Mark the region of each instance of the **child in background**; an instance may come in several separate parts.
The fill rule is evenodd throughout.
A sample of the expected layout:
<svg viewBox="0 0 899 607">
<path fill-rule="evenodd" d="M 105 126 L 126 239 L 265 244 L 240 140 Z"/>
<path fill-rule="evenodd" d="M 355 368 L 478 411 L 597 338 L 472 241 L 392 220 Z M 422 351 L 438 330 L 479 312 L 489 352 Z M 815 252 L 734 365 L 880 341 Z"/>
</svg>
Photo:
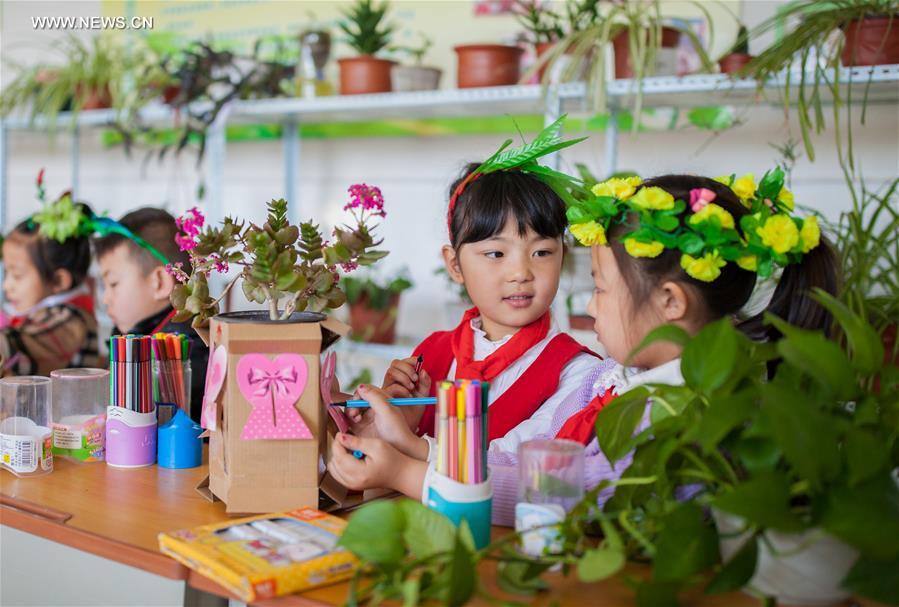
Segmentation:
<svg viewBox="0 0 899 607">
<path fill-rule="evenodd" d="M 589 307 L 597 337 L 611 357 L 629 366 L 606 359 L 556 411 L 548 432 L 539 438 L 565 438 L 586 444 L 585 483 L 589 490 L 601 481 L 617 479 L 630 464 L 630 455 L 612 466 L 598 448 L 594 429 L 600 410 L 616 396 L 644 383 L 682 384 L 679 345 L 658 341 L 630 356 L 653 328 L 671 323 L 693 334 L 714 320 L 735 315 L 747 304 L 759 275 L 770 274 L 775 264 L 785 267 L 766 311 L 806 329 L 828 329 L 830 315 L 808 296 L 815 286 L 834 294 L 837 286 L 837 264 L 830 245 L 822 241 L 815 217 L 792 218 L 792 194 L 782 186 L 783 172 L 775 171 L 757 188 L 749 175 L 733 185 L 701 177 L 678 175 L 659 177 L 642 183 L 636 178 L 610 180 L 593 188 L 597 198 L 607 198 L 607 205 L 573 205 L 568 214 L 574 224 L 570 230 L 583 244 L 592 246 L 592 272 L 595 288 Z M 331 473 L 348 488 L 388 487 L 416 498 L 426 496 L 432 468 L 422 456 L 421 441 L 403 425 L 403 418 L 376 387 L 360 388 L 359 395 L 370 401 L 382 440 L 339 434 L 333 448 Z M 488 452 L 493 492 L 493 524 L 513 525 L 518 481 L 517 455 L 513 452 Z M 737 325 L 755 340 L 777 339 L 778 335 L 762 323 L 763 312 Z M 671 231 L 655 229 L 659 211 L 678 220 Z M 650 425 L 647 406 L 638 433 Z M 611 487 L 600 494 L 601 503 L 613 493 Z M 360 461 L 351 454 L 359 449 L 367 456 Z M 684 252 L 678 245 L 689 242 L 692 254 Z"/>
<path fill-rule="evenodd" d="M 191 343 L 191 417 L 199 421 L 209 350 L 188 323 L 172 323 L 174 311 L 168 299 L 176 283 L 160 259 L 132 239 L 119 234 L 111 234 L 93 241 L 103 283 L 102 302 L 114 324 L 113 335 L 126 334 L 151 335 L 158 332 L 176 332 L 186 334 Z M 174 217 L 165 210 L 147 207 L 125 214 L 119 223 L 154 248 L 173 264 L 189 265 L 189 257 L 176 243 L 178 228 Z"/>
<path fill-rule="evenodd" d="M 447 379 L 474 379 L 491 382 L 489 439 L 492 449 L 514 452 L 519 443 L 547 431 L 557 406 L 576 389 L 599 362 L 598 357 L 557 328 L 549 311 L 558 289 L 564 252 L 562 237 L 566 228 L 565 203 L 557 192 L 566 177 L 536 163 L 546 148 L 576 144 L 558 141 L 558 122 L 539 135 L 544 147 L 535 146 L 527 156 L 514 149 L 504 154 L 519 156 L 516 163 L 502 163 L 502 169 L 493 168 L 493 157 L 481 165 L 471 164 L 451 187 L 447 219 L 450 243 L 441 249 L 449 277 L 465 287 L 475 307 L 467 311 L 455 330 L 433 333 L 414 350 L 412 358 L 394 362 L 385 377 L 384 389 L 394 397 L 435 394 L 437 382 Z M 434 409 L 420 407 L 408 425 L 423 436 L 434 435 Z M 356 434 L 376 435 L 378 429 L 366 425 L 366 415 L 350 410 L 350 418 L 357 422 Z M 418 354 L 424 356 L 421 377 L 414 370 Z M 551 172 L 555 178 L 544 180 L 544 172 Z M 403 407 L 407 416 L 413 408 Z"/>
<path fill-rule="evenodd" d="M 88 236 L 76 232 L 71 234 L 58 228 L 52 207 L 90 214 L 88 207 L 80 203 L 73 204 L 68 194 L 64 194 L 59 200 L 15 227 L 2 243 L 4 297 L 10 309 L 10 317 L 0 331 L 0 354 L 3 375 L 48 375 L 53 370 L 70 367 L 96 367 L 101 364 L 98 354 L 97 323 L 94 314 L 93 296 L 86 281 L 91 260 Z"/>
</svg>

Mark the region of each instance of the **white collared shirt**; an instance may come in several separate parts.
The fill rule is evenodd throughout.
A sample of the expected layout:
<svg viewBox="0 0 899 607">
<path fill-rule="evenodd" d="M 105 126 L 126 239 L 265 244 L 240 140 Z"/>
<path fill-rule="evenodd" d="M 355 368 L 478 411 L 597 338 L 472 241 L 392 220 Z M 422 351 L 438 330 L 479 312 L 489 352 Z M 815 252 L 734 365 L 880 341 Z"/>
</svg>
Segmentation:
<svg viewBox="0 0 899 607">
<path fill-rule="evenodd" d="M 582 385 L 590 373 L 599 363 L 599 359 L 586 353 L 579 353 L 563 368 L 556 392 L 542 404 L 529 419 L 523 421 L 502 437 L 494 440 L 489 444 L 489 449 L 512 453 L 516 453 L 520 443 L 541 434 L 549 432 L 552 419 L 557 408 L 568 396 Z M 509 388 L 514 384 L 535 361 L 552 339 L 562 332 L 553 320 L 546 337 L 529 349 L 490 382 L 489 404 L 491 405 Z M 482 328 L 480 317 L 471 320 L 471 327 L 473 331 L 474 352 L 473 361 L 482 361 L 509 341 L 514 333 L 496 341 L 490 341 Z M 448 377 L 455 379 L 456 364 L 453 360 L 448 373 Z"/>
</svg>

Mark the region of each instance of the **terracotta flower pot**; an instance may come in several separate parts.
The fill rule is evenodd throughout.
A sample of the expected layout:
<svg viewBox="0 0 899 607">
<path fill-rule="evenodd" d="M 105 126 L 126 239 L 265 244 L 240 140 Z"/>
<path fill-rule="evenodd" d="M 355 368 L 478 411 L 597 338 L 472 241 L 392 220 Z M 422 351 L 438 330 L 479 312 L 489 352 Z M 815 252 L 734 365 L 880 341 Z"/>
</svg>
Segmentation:
<svg viewBox="0 0 899 607">
<path fill-rule="evenodd" d="M 80 84 L 75 86 L 75 97 L 81 101 L 81 110 L 107 109 L 112 107 L 111 94 L 108 84 L 100 88 L 93 86 L 87 88 Z"/>
<path fill-rule="evenodd" d="M 520 80 L 520 58 L 524 51 L 520 47 L 494 44 L 474 44 L 453 47 L 458 57 L 457 82 L 458 88 L 468 88 L 513 85 Z"/>
<path fill-rule="evenodd" d="M 392 344 L 395 340 L 395 330 L 400 294 L 391 295 L 387 306 L 381 310 L 370 308 L 368 295 L 363 293 L 357 301 L 350 305 L 350 323 L 354 337 L 363 341 L 370 343 Z"/>
<path fill-rule="evenodd" d="M 623 30 L 612 39 L 615 63 L 615 77 L 618 79 L 629 78 L 633 78 L 634 76 L 630 60 L 629 37 L 629 30 Z M 671 27 L 663 26 L 662 33 L 661 48 L 666 49 L 672 49 L 676 48 L 680 40 L 681 32 Z"/>
<path fill-rule="evenodd" d="M 595 323 L 594 318 L 586 315 L 576 314 L 569 314 L 569 321 L 570 329 L 574 330 L 593 331 Z"/>
<path fill-rule="evenodd" d="M 340 75 L 340 93 L 344 95 L 391 92 L 391 69 L 395 62 L 390 60 L 382 59 L 369 55 L 338 59 Z"/>
<path fill-rule="evenodd" d="M 718 62 L 721 73 L 726 74 L 736 74 L 755 57 L 746 53 L 731 53 L 721 58 Z"/>
<path fill-rule="evenodd" d="M 891 18 L 887 16 L 865 18 L 849 22 L 843 28 L 845 42 L 841 57 L 843 66 L 863 66 L 899 63 L 899 15 L 895 15 Z"/>
</svg>

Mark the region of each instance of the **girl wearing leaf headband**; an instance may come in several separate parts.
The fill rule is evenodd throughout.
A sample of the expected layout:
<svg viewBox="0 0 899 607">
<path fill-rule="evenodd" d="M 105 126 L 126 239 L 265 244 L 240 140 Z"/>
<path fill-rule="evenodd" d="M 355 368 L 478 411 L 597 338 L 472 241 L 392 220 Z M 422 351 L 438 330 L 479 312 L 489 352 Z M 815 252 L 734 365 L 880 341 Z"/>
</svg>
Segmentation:
<svg viewBox="0 0 899 607">
<path fill-rule="evenodd" d="M 450 278 L 464 286 L 474 304 L 454 330 L 434 333 L 417 347 L 410 358 L 394 362 L 384 378 L 384 389 L 392 396 L 434 395 L 437 383 L 445 379 L 474 379 L 490 382 L 490 450 L 515 454 L 518 443 L 547 432 L 555 410 L 567 395 L 577 390 L 599 361 L 595 355 L 558 329 L 551 318 L 550 307 L 558 289 L 563 256 L 563 235 L 566 227 L 565 210 L 571 178 L 538 164 L 537 158 L 580 141 L 560 141 L 561 119 L 540 133 L 532 143 L 508 150 L 509 141 L 485 163 L 470 165 L 450 189 L 450 202 L 447 216 L 449 243 L 441 249 Z M 403 416 L 410 408 L 388 412 L 350 413 L 357 434 L 381 437 L 369 439 L 378 444 L 383 460 L 373 455 L 362 464 L 338 445 L 330 470 L 348 486 L 375 486 L 398 482 L 419 496 L 425 479 L 430 442 L 415 435 L 434 436 L 434 407 L 429 407 L 404 423 Z M 408 455 L 416 459 L 405 473 L 397 471 Z M 423 367 L 417 372 L 415 366 L 419 354 L 423 357 Z M 340 435 L 352 441 L 360 438 Z"/>
<path fill-rule="evenodd" d="M 12 317 L 0 331 L 0 356 L 3 375 L 47 375 L 55 369 L 70 367 L 96 367 L 100 364 L 93 296 L 86 282 L 91 259 L 88 235 L 72 232 L 60 233 L 52 221 L 40 222 L 46 216 L 39 213 L 35 217 L 19 223 L 5 239 L 2 246 L 4 268 L 3 285 L 5 304 Z M 69 194 L 64 194 L 55 204 L 45 206 L 69 210 L 67 215 L 91 213 L 86 205 L 72 202 Z M 43 192 L 42 171 L 38 179 L 38 191 Z"/>
</svg>

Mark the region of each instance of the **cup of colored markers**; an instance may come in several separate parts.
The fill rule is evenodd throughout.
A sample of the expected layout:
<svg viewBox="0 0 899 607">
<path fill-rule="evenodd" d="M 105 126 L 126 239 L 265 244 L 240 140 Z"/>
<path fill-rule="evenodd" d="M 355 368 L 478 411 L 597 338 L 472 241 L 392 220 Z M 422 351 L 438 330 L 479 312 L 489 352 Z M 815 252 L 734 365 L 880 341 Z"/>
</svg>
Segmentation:
<svg viewBox="0 0 899 607">
<path fill-rule="evenodd" d="M 156 409 L 153 399 L 151 340 L 148 336 L 127 335 L 111 337 L 110 342 L 110 405 L 107 409 L 106 432 L 106 463 L 111 466 L 125 468 L 145 467 L 155 463 L 157 448 L 157 424 Z"/>
<path fill-rule="evenodd" d="M 488 384 L 484 382 L 462 380 L 454 382 L 441 382 L 438 387 L 436 425 L 436 439 L 438 454 L 435 468 L 431 471 L 427 499 L 427 506 L 447 516 L 457 526 L 465 519 L 470 529 L 477 548 L 482 548 L 490 542 L 492 487 L 489 479 L 486 456 L 488 430 L 487 426 Z"/>
</svg>

